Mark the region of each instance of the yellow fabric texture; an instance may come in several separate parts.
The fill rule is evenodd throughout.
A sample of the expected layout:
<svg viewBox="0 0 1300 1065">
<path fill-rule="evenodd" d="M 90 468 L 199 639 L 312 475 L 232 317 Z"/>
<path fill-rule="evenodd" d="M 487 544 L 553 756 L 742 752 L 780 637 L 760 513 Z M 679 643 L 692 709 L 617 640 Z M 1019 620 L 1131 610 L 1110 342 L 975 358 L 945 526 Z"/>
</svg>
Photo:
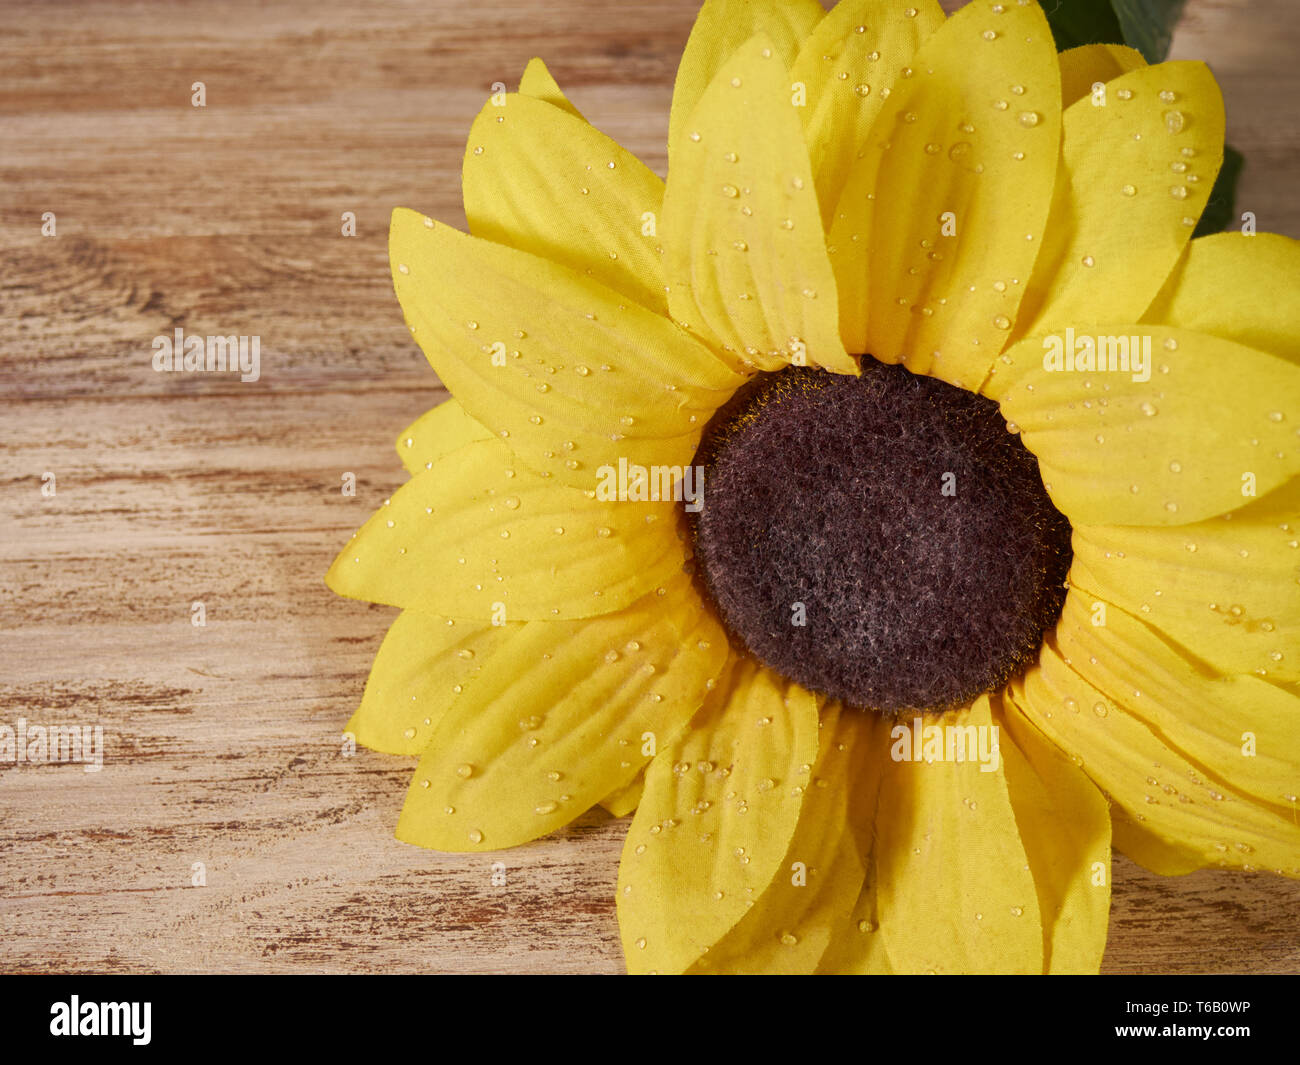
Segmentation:
<svg viewBox="0 0 1300 1065">
<path fill-rule="evenodd" d="M 674 155 L 664 205 L 667 250 L 668 306 L 675 319 L 745 365 L 771 371 L 790 364 L 813 365 L 841 373 L 859 372 L 840 341 L 835 286 L 822 231 L 813 176 L 797 115 L 787 103 L 788 77 L 769 38 L 759 34 L 740 47 L 708 85 L 687 122 L 688 129 Z M 757 112 L 771 117 L 760 124 L 750 119 Z"/>
<path fill-rule="evenodd" d="M 1036 7 L 1009 6 L 993 21 L 983 4 L 971 4 L 949 19 L 921 44 L 911 65 L 912 76 L 898 81 L 858 154 L 835 211 L 828 238 L 839 289 L 841 328 L 847 347 L 969 389 L 978 389 L 1016 320 L 1017 308 L 1043 237 L 1057 165 L 1061 111 L 1059 68 L 1047 21 Z"/>
</svg>

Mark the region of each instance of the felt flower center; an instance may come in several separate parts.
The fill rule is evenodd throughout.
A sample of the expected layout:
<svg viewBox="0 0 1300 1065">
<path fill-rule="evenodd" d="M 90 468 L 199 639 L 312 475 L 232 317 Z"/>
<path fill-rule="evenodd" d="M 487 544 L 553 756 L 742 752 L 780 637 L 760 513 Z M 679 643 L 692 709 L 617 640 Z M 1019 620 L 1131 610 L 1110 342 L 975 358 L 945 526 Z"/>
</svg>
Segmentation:
<svg viewBox="0 0 1300 1065">
<path fill-rule="evenodd" d="M 808 688 L 856 707 L 885 713 L 948 709 L 998 688 L 1035 657 L 1045 632 L 1060 616 L 1071 557 L 1071 526 L 1046 495 L 1036 459 L 1008 428 L 995 403 L 971 392 L 864 356 L 861 378 L 798 367 L 756 376 L 710 421 L 695 461 L 704 467 L 703 507 L 690 520 L 699 575 L 728 629 L 766 666 Z"/>
</svg>

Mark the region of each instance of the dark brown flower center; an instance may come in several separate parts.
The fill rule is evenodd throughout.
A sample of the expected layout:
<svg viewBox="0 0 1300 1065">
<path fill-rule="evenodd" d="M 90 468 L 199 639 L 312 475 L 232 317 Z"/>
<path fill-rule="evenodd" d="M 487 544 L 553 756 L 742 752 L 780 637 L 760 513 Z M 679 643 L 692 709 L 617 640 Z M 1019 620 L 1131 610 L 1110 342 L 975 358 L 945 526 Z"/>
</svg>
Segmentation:
<svg viewBox="0 0 1300 1065">
<path fill-rule="evenodd" d="M 861 378 L 798 367 L 756 377 L 714 416 L 695 460 L 704 467 L 704 508 L 690 516 L 698 571 L 726 626 L 758 659 L 781 675 L 851 706 L 887 713 L 951 708 L 1002 685 L 1035 656 L 1045 631 L 1060 615 L 1071 554 L 1069 522 L 1051 505 L 1035 458 L 1009 430 L 993 401 L 865 356 Z"/>
</svg>

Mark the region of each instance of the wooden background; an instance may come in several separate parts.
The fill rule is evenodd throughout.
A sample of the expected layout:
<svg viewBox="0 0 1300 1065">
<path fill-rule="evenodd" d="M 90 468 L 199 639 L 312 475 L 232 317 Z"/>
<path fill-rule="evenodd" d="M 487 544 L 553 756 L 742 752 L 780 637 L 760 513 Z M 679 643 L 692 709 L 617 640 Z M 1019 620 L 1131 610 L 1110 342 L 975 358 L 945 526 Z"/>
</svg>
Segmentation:
<svg viewBox="0 0 1300 1065">
<path fill-rule="evenodd" d="M 515 83 L 528 57 L 541 54 L 590 119 L 663 173 L 671 83 L 696 0 L 444 0 L 292 3 L 56 2 L 0 3 L 0 373 L 4 394 L 0 481 L 0 723 L 103 724 L 106 767 L 0 765 L 0 971 L 622 971 L 612 894 L 625 823 L 594 812 L 564 832 L 505 854 L 507 885 L 491 886 L 491 856 L 440 855 L 395 842 L 392 834 L 413 761 L 363 751 L 341 758 L 340 736 L 393 611 L 334 598 L 321 576 L 343 541 L 404 478 L 390 441 L 444 393 L 406 331 L 390 285 L 385 247 L 389 210 L 405 204 L 462 226 L 458 174 L 465 135 L 492 82 Z M 1300 971 L 1300 886 L 1273 878 L 1208 872 L 1166 881 L 1118 859 L 1107 972 Z M 1300 14 L 1290 0 L 1190 0 L 1174 55 L 1210 58 L 1227 98 L 1229 138 L 1248 158 L 1239 202 L 1264 228 L 1300 237 L 1297 199 Z M 253 385 L 216 375 L 154 373 L 150 340 L 179 326 L 194 334 L 260 334 L 263 378 Z M 206 82 L 207 108 L 191 107 L 190 84 Z M 357 237 L 340 236 L 341 212 L 356 212 Z M 344 471 L 358 475 L 356 498 L 339 494 Z M 194 600 L 206 603 L 207 628 L 189 623 Z M 57 496 L 41 498 L 43 472 L 57 474 Z M 57 214 L 57 237 L 40 235 L 44 211 Z M 190 886 L 193 862 L 205 863 L 207 887 Z"/>
</svg>

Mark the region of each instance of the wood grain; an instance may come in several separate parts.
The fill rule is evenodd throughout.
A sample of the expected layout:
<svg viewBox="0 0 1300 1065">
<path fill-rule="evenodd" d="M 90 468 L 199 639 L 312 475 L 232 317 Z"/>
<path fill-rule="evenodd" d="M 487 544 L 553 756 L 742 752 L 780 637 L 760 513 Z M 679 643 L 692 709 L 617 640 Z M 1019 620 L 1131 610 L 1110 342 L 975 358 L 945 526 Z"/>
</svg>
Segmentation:
<svg viewBox="0 0 1300 1065">
<path fill-rule="evenodd" d="M 404 478 L 390 443 L 399 429 L 444 395 L 404 328 L 387 273 L 386 226 L 393 205 L 413 206 L 459 226 L 459 162 L 467 129 L 492 81 L 513 83 L 529 57 L 541 53 L 590 118 L 662 174 L 671 77 L 694 15 L 695 2 L 592 2 L 166 3 L 7 3 L 0 6 L 0 377 L 5 395 L 0 544 L 0 723 L 102 724 L 105 769 L 0 764 L 0 971 L 622 971 L 612 891 L 625 823 L 594 811 L 563 832 L 497 856 L 440 855 L 395 842 L 392 834 L 413 761 L 363 751 L 343 758 L 339 738 L 393 611 L 336 599 L 320 580 L 337 547 Z M 1297 885 L 1271 878 L 1210 872 L 1163 880 L 1118 859 L 1108 972 L 1300 971 Z M 1248 158 L 1240 202 L 1266 229 L 1300 236 L 1295 196 L 1299 21 L 1287 1 L 1190 0 L 1174 55 L 1209 56 L 1227 98 L 1230 139 Z M 178 326 L 195 333 L 260 335 L 262 380 L 244 385 L 223 376 L 153 372 L 151 339 Z M 340 236 L 341 212 L 357 213 L 357 237 Z M 190 107 L 192 82 L 206 82 L 207 108 Z M 41 237 L 44 211 L 57 214 L 57 237 Z M 207 627 L 190 625 L 193 601 L 205 602 Z M 340 495 L 341 475 L 357 474 L 356 498 Z M 506 885 L 492 886 L 491 862 L 505 860 Z M 190 886 L 193 862 L 205 864 L 206 887 Z M 41 497 L 44 472 L 57 475 L 57 495 Z"/>
</svg>

